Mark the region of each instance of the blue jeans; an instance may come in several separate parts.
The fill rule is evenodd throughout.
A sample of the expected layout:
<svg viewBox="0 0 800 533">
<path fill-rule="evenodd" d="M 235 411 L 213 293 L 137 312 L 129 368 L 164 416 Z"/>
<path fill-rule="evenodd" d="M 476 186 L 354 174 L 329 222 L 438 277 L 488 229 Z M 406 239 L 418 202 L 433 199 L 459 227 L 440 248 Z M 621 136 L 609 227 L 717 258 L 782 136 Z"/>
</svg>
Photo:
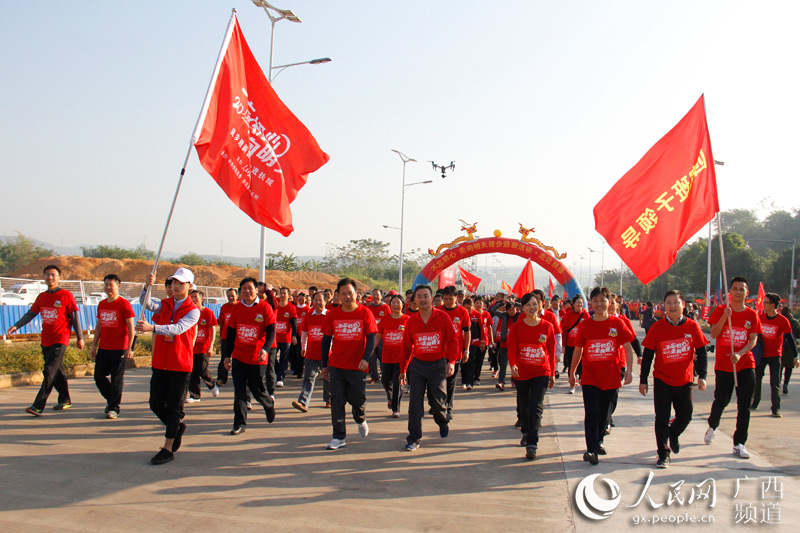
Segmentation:
<svg viewBox="0 0 800 533">
<path fill-rule="evenodd" d="M 305 359 L 304 361 L 302 386 L 298 401 L 304 405 L 308 406 L 315 386 L 315 382 L 318 375 L 321 362 L 317 360 Z M 323 401 L 329 404 L 330 398 L 329 385 L 327 381 L 323 380 Z"/>
</svg>

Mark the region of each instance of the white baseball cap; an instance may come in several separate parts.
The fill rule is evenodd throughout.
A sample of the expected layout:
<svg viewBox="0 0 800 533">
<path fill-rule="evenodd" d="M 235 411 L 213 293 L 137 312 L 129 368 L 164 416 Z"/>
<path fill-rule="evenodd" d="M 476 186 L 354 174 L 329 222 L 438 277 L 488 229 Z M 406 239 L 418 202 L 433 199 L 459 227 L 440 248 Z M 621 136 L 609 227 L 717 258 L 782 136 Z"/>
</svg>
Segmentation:
<svg viewBox="0 0 800 533">
<path fill-rule="evenodd" d="M 178 268 L 176 271 L 169 279 L 173 279 L 177 280 L 181 282 L 193 284 L 194 280 L 194 276 L 190 269 L 184 268 Z"/>
</svg>

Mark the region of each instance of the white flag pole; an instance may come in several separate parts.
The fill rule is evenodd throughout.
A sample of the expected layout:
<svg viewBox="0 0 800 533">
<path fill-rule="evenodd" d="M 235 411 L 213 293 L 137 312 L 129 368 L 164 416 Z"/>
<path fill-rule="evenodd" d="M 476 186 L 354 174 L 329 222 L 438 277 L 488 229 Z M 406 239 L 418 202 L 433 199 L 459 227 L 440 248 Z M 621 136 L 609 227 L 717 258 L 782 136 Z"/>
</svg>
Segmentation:
<svg viewBox="0 0 800 533">
<path fill-rule="evenodd" d="M 218 75 L 236 23 L 236 9 L 233 9 L 218 57 L 204 100 L 203 105 L 199 114 L 182 167 L 176 189 L 156 256 L 152 272 L 153 276 L 156 276 L 158 263 L 162 253 L 167 232 L 170 224 L 174 209 L 191 152 L 202 128 L 203 123 L 209 107 L 212 94 Z M 146 308 L 146 305 L 149 300 L 152 288 L 148 282 L 146 286 L 144 303 L 138 320 L 143 320 Z"/>
<path fill-rule="evenodd" d="M 722 270 L 725 292 L 726 305 L 730 310 L 730 302 L 728 286 L 728 280 L 726 268 L 720 213 L 716 214 L 720 247 Z M 735 353 L 733 339 L 732 321 L 729 315 L 728 320 L 729 335 L 731 346 L 731 354 Z M 736 367 L 736 363 L 733 363 L 733 368 L 734 386 L 738 389 L 738 380 Z"/>
</svg>

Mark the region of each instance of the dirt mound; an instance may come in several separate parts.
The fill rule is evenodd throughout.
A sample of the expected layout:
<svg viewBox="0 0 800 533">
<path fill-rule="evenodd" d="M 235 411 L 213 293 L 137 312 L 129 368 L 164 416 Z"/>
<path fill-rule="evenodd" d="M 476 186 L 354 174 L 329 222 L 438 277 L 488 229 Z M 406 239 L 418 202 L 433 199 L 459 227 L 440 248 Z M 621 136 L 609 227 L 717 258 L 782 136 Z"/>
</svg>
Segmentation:
<svg viewBox="0 0 800 533">
<path fill-rule="evenodd" d="M 42 269 L 49 264 L 56 264 L 62 271 L 62 279 L 68 280 L 101 281 L 106 274 L 115 273 L 124 281 L 144 283 L 153 267 L 153 261 L 126 259 L 91 258 L 72 256 L 60 256 L 39 259 L 28 265 L 9 273 L 8 277 L 31 279 L 42 279 Z M 158 267 L 157 280 L 161 281 L 175 272 L 178 267 L 187 267 L 194 273 L 196 285 L 223 287 L 237 286 L 241 279 L 248 276 L 258 278 L 258 269 L 246 269 L 236 266 L 191 266 L 160 261 Z M 335 288 L 339 278 L 331 274 L 301 271 L 292 272 L 276 271 L 266 271 L 266 280 L 274 286 L 286 286 L 293 289 L 306 289 L 313 284 L 321 288 Z M 369 286 L 357 281 L 360 290 L 367 290 Z"/>
</svg>

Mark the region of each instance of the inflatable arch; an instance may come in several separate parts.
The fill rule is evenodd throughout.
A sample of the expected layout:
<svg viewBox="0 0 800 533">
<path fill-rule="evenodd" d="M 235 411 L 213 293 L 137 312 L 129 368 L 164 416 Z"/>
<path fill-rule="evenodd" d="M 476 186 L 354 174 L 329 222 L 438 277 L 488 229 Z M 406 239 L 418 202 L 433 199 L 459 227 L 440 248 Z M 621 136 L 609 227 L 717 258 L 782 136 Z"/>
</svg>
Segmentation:
<svg viewBox="0 0 800 533">
<path fill-rule="evenodd" d="M 487 237 L 462 242 L 442 252 L 431 260 L 419 273 L 415 279 L 412 288 L 419 285 L 428 284 L 443 270 L 460 260 L 477 255 L 496 253 L 514 255 L 531 260 L 545 269 L 565 288 L 570 298 L 578 294 L 587 299 L 578 282 L 568 268 L 558 259 L 537 245 L 520 240 L 502 237 Z"/>
</svg>

